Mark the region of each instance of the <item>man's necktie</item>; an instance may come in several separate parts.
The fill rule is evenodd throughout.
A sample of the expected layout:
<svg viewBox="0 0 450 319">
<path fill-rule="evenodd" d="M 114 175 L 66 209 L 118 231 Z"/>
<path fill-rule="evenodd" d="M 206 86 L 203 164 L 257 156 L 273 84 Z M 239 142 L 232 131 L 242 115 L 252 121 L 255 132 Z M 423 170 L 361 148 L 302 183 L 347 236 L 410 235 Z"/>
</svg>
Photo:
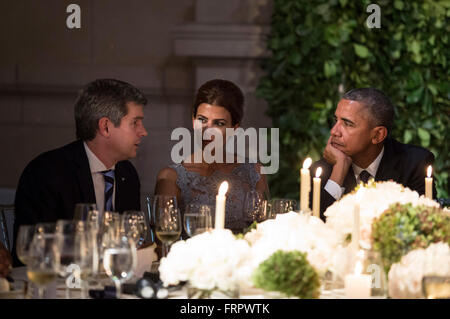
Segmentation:
<svg viewBox="0 0 450 319">
<path fill-rule="evenodd" d="M 104 206 L 104 210 L 107 211 L 112 211 L 113 209 L 112 204 L 114 185 L 114 170 L 107 170 L 101 172 L 104 177 L 105 183 L 105 191 Z"/>
<path fill-rule="evenodd" d="M 365 170 L 364 170 L 360 173 L 359 177 L 362 182 L 367 183 L 371 175 Z"/>
</svg>

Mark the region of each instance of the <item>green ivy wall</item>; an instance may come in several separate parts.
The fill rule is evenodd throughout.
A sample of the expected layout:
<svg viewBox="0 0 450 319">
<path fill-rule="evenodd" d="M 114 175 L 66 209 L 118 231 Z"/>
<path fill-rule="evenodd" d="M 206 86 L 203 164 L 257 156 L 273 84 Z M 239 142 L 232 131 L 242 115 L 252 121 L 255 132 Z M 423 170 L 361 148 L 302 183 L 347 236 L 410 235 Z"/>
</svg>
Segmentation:
<svg viewBox="0 0 450 319">
<path fill-rule="evenodd" d="M 280 127 L 280 171 L 269 178 L 271 192 L 274 197 L 298 198 L 299 182 L 298 170 L 304 159 L 309 155 L 315 160 L 319 159 L 328 138 L 335 108 L 342 94 L 352 88 L 372 86 L 383 90 L 392 100 L 396 108 L 396 118 L 393 136 L 402 142 L 420 145 L 429 149 L 435 155 L 434 176 L 437 182 L 438 197 L 448 197 L 450 162 L 449 153 L 450 121 L 450 75 L 449 60 L 450 52 L 449 35 L 450 1 L 429 1 L 423 0 L 401 1 L 366 1 L 328 0 L 303 1 L 298 0 L 275 0 L 268 45 L 271 56 L 262 62 L 266 74 L 260 81 L 257 94 L 269 103 L 268 115 L 273 118 L 273 127 Z M 366 20 L 373 12 L 365 12 L 370 3 L 377 3 L 381 10 L 381 28 L 371 28 L 366 27 Z"/>
</svg>

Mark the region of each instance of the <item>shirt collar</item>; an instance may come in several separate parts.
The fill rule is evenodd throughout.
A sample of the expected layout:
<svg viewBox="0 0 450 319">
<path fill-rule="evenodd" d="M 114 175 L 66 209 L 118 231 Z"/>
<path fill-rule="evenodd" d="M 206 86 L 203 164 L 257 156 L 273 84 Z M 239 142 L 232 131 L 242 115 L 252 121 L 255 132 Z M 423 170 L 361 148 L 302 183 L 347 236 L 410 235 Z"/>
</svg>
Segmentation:
<svg viewBox="0 0 450 319">
<path fill-rule="evenodd" d="M 382 150 L 372 163 L 365 169 L 358 167 L 356 164 L 352 163 L 353 170 L 356 176 L 360 176 L 359 175 L 363 170 L 365 170 L 373 177 L 375 177 L 383 155 L 384 151 L 384 145 L 382 149 Z"/>
<path fill-rule="evenodd" d="M 88 159 L 91 173 L 95 173 L 104 171 L 110 169 L 115 169 L 115 165 L 110 168 L 107 168 L 90 149 L 86 143 L 87 142 L 83 142 L 83 143 Z"/>
</svg>

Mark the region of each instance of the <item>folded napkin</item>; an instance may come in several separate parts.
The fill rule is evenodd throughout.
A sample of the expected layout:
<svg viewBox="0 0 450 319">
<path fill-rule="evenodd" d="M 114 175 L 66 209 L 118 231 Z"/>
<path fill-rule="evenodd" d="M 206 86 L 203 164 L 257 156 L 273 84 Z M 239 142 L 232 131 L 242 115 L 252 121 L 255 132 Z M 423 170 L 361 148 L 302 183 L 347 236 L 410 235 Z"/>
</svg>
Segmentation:
<svg viewBox="0 0 450 319">
<path fill-rule="evenodd" d="M 156 253 L 155 252 L 156 244 L 151 245 L 151 246 L 137 250 L 137 265 L 135 273 L 135 275 L 139 278 L 143 276 L 144 272 L 149 271 L 150 271 L 151 267 L 153 261 L 157 261 L 158 258 Z"/>
</svg>

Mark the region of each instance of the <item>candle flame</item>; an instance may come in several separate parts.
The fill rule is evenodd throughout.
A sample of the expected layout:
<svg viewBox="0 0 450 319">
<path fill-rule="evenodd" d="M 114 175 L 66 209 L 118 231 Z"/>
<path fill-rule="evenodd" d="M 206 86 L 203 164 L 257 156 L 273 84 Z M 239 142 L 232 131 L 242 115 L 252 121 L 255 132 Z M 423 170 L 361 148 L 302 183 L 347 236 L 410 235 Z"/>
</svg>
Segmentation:
<svg viewBox="0 0 450 319">
<path fill-rule="evenodd" d="M 315 173 L 316 178 L 319 178 L 322 172 L 322 168 L 320 167 L 318 167 L 316 171 L 316 175 Z"/>
<path fill-rule="evenodd" d="M 430 177 L 431 177 L 432 170 L 432 166 L 430 165 L 429 164 L 427 171 L 427 176 Z"/>
<path fill-rule="evenodd" d="M 311 166 L 312 162 L 312 160 L 309 156 L 308 159 L 307 157 L 303 163 L 303 169 L 307 169 Z"/>
<path fill-rule="evenodd" d="M 218 195 L 220 196 L 224 196 L 226 193 L 228 189 L 228 183 L 229 182 L 226 181 L 222 182 L 219 188 Z"/>
<path fill-rule="evenodd" d="M 361 261 L 357 261 L 355 268 L 355 274 L 360 275 L 362 272 L 362 265 Z"/>
</svg>

